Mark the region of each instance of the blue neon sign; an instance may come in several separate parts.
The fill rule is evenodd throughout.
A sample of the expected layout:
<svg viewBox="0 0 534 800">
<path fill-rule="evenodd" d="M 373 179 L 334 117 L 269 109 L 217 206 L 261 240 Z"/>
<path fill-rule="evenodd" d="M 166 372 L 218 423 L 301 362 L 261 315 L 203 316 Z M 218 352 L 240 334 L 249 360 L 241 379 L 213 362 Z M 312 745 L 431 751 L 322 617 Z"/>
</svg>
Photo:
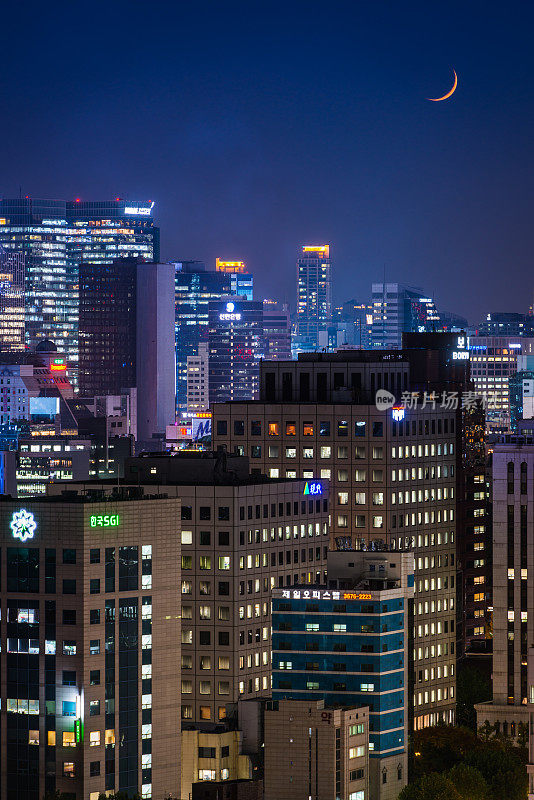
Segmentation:
<svg viewBox="0 0 534 800">
<path fill-rule="evenodd" d="M 322 483 L 316 482 L 309 482 L 307 481 L 304 488 L 303 495 L 307 495 L 318 496 L 322 495 L 323 491 Z"/>
</svg>

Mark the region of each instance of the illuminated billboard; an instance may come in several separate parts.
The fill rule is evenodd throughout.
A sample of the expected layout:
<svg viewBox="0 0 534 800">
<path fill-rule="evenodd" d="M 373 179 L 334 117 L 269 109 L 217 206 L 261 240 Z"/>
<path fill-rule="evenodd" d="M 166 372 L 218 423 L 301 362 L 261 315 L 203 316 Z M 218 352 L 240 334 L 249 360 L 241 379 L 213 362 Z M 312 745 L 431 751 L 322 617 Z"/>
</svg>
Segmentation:
<svg viewBox="0 0 534 800">
<path fill-rule="evenodd" d="M 46 416 L 52 419 L 59 414 L 59 407 L 60 397 L 30 397 L 30 416 Z"/>
</svg>

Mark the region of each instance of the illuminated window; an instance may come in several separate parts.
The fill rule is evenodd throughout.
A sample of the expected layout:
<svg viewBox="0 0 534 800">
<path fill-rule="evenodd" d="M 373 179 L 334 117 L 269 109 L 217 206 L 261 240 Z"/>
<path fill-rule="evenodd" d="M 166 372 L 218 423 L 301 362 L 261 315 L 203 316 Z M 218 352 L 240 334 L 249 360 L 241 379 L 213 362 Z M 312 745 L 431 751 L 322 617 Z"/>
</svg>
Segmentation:
<svg viewBox="0 0 534 800">
<path fill-rule="evenodd" d="M 303 422 L 303 436 L 313 436 L 314 434 L 314 427 L 313 422 Z"/>
<path fill-rule="evenodd" d="M 75 736 L 75 732 L 63 732 L 62 737 L 62 741 L 63 747 L 75 747 L 76 745 Z"/>
<path fill-rule="evenodd" d="M 279 436 L 280 433 L 279 428 L 280 427 L 278 422 L 269 422 L 268 425 L 268 435 L 271 436 Z"/>
<path fill-rule="evenodd" d="M 73 762 L 63 762 L 63 776 L 69 778 L 74 778 L 75 776 L 75 766 Z"/>
<path fill-rule="evenodd" d="M 99 746 L 100 744 L 100 731 L 91 731 L 90 734 L 90 746 Z"/>
</svg>

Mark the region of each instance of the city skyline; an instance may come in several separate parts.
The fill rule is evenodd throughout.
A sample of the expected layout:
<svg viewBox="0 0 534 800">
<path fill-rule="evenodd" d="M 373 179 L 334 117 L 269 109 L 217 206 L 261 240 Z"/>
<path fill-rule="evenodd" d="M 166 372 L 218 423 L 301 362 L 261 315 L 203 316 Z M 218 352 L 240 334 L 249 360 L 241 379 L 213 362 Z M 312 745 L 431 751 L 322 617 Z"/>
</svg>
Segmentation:
<svg viewBox="0 0 534 800">
<path fill-rule="evenodd" d="M 525 78 L 533 66 L 527 38 L 531 9 L 498 15 L 496 3 L 484 4 L 484 14 L 453 4 L 447 15 L 418 3 L 399 9 L 340 4 L 327 10 L 321 6 L 260 9 L 210 6 L 202 19 L 194 8 L 177 10 L 165 4 L 149 19 L 136 8 L 118 1 L 107 13 L 105 28 L 98 14 L 88 19 L 76 7 L 54 18 L 36 12 L 27 25 L 14 5 L 6 10 L 5 29 L 15 31 L 24 23 L 26 46 L 39 58 L 44 40 L 49 44 L 37 82 L 31 64 L 21 66 L 13 48 L 17 36 L 6 37 L 6 78 L 3 91 L 3 197 L 20 195 L 93 198 L 122 196 L 153 198 L 162 231 L 162 259 L 199 258 L 211 264 L 217 256 L 242 259 L 257 276 L 258 294 L 269 297 L 273 277 L 279 289 L 279 301 L 292 301 L 293 286 L 289 273 L 297 246 L 311 241 L 331 242 L 333 249 L 335 303 L 340 300 L 340 287 L 357 299 L 365 296 L 370 281 L 388 280 L 423 286 L 447 310 L 477 318 L 501 306 L 501 274 L 508 277 L 507 311 L 524 311 L 531 299 L 531 289 L 522 285 L 530 264 L 531 235 L 528 227 L 532 170 L 529 131 L 532 125 L 531 90 Z M 455 96 L 440 105 L 426 101 L 450 88 L 452 68 L 459 74 Z M 129 56 L 138 47 L 145 55 L 137 61 Z"/>
</svg>

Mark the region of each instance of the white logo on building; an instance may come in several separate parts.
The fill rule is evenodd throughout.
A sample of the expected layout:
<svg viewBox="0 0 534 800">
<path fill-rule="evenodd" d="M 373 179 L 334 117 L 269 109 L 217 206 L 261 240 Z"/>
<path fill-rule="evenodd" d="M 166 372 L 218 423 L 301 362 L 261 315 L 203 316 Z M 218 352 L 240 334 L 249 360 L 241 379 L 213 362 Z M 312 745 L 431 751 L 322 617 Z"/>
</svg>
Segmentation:
<svg viewBox="0 0 534 800">
<path fill-rule="evenodd" d="M 14 538 L 19 538 L 23 543 L 28 539 L 33 538 L 37 525 L 33 514 L 25 509 L 20 509 L 22 510 L 13 513 L 10 525 Z"/>
</svg>

